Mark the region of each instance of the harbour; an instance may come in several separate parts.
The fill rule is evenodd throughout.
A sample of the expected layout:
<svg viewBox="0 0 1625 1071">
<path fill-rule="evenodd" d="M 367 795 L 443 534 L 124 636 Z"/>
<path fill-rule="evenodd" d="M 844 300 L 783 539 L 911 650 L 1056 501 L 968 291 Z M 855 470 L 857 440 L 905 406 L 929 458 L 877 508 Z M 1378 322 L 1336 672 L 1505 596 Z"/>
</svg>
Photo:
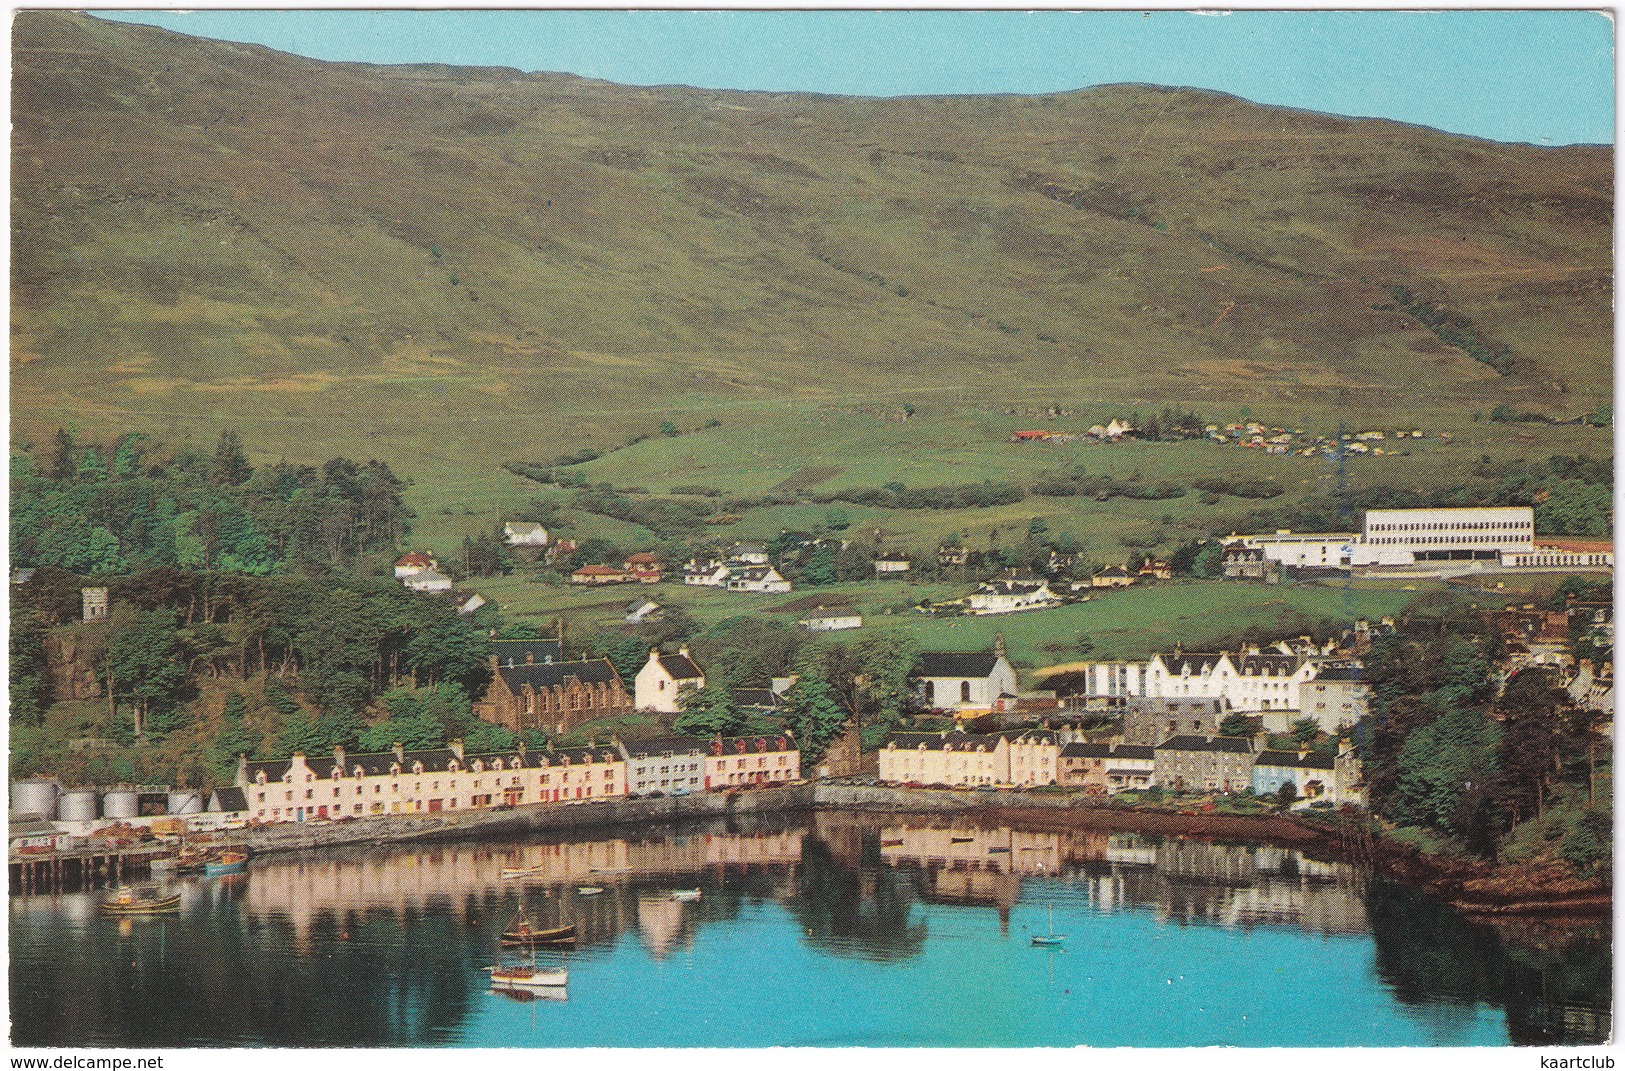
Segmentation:
<svg viewBox="0 0 1625 1071">
<path fill-rule="evenodd" d="M 96 910 L 99 891 L 21 894 L 10 898 L 15 1043 L 23 1045 L 332 1045 L 478 1047 L 857 1045 L 1340 1045 L 1363 1044 L 1493 1045 L 1599 1041 L 1611 1028 L 1607 932 L 1575 933 L 1538 965 L 1496 934 L 1408 887 L 1295 849 L 1129 833 L 1022 829 L 973 815 L 761 813 L 640 828 L 257 854 L 242 875 L 176 878 L 177 913 L 120 920 Z M 571 943 L 503 952 L 502 937 L 520 910 L 537 931 L 572 927 Z M 493 986 L 493 967 L 530 968 L 566 971 L 567 986 Z M 1283 968 L 1337 999 L 1335 1015 L 1300 986 L 1275 983 Z M 1032 1013 L 961 1015 L 955 1009 L 998 1004 Z M 950 969 L 973 958 L 977 972 Z M 349 994 L 338 1012 L 330 994 Z"/>
</svg>

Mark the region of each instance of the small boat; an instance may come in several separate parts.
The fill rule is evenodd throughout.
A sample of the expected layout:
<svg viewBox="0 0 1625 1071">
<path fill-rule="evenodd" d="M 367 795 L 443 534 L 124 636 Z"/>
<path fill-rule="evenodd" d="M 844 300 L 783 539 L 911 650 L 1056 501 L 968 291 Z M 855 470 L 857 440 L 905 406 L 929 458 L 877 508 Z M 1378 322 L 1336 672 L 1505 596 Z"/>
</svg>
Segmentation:
<svg viewBox="0 0 1625 1071">
<path fill-rule="evenodd" d="M 568 972 L 565 968 L 539 968 L 532 964 L 513 967 L 495 966 L 484 968 L 491 976 L 492 988 L 523 989 L 551 989 L 567 986 Z"/>
<path fill-rule="evenodd" d="M 1053 924 L 1053 905 L 1048 906 L 1048 932 L 1044 935 L 1032 935 L 1031 942 L 1034 946 L 1047 947 L 1054 947 L 1063 945 L 1066 939 L 1064 935 L 1058 935 L 1054 933 Z"/>
<path fill-rule="evenodd" d="M 208 876 L 214 876 L 244 873 L 249 856 L 242 851 L 228 850 L 204 863 L 203 873 Z"/>
<path fill-rule="evenodd" d="M 502 867 L 501 872 L 501 879 L 508 880 L 542 875 L 543 867 L 539 865 L 526 867 Z"/>
<path fill-rule="evenodd" d="M 703 892 L 697 888 L 693 889 L 675 890 L 671 892 L 670 899 L 675 902 L 683 903 L 696 902 L 700 900 Z"/>
<path fill-rule="evenodd" d="M 588 872 L 596 874 L 626 874 L 631 873 L 632 868 L 628 867 L 591 867 Z"/>
<path fill-rule="evenodd" d="M 178 892 L 166 896 L 150 890 L 144 893 L 128 887 L 121 887 L 110 897 L 101 902 L 102 911 L 116 915 L 137 915 L 162 913 L 178 910 L 181 898 Z"/>
<path fill-rule="evenodd" d="M 1012 850 L 1008 847 L 992 847 L 988 849 L 988 854 L 997 854 L 1001 853 L 1008 854 Z"/>
<path fill-rule="evenodd" d="M 577 890 L 578 894 L 582 896 L 593 896 L 601 894 L 605 891 L 602 887 L 590 886 L 580 886 Z"/>
<path fill-rule="evenodd" d="M 904 845 L 904 841 L 901 837 L 896 839 L 882 839 L 880 843 L 882 848 L 889 847 L 898 847 Z"/>
<path fill-rule="evenodd" d="M 950 839 L 950 843 L 956 844 L 963 843 L 967 843 L 972 841 L 976 838 L 967 836 L 952 836 Z"/>
<path fill-rule="evenodd" d="M 574 943 L 576 926 L 570 925 L 546 929 L 536 929 L 531 926 L 528 919 L 521 913 L 511 921 L 501 935 L 501 944 L 508 947 L 526 947 L 538 944 L 551 944 Z"/>
</svg>

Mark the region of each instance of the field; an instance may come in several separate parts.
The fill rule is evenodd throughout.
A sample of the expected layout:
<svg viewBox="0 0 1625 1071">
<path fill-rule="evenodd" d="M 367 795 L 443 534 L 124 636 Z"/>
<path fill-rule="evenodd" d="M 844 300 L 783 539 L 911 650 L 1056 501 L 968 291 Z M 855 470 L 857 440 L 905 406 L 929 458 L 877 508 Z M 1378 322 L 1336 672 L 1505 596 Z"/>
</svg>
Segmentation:
<svg viewBox="0 0 1625 1071">
<path fill-rule="evenodd" d="M 1138 658 L 1179 645 L 1197 650 L 1251 628 L 1284 635 L 1326 620 L 1344 626 L 1397 614 L 1423 591 L 1440 591 L 1440 584 L 1412 584 L 1412 590 L 1364 590 L 1309 584 L 1273 586 L 1238 582 L 1182 580 L 1095 594 L 1089 601 L 1046 610 L 983 617 L 923 615 L 913 608 L 923 600 L 939 601 L 964 595 L 971 585 L 894 582 L 840 584 L 775 596 L 758 596 L 669 583 L 585 589 L 534 583 L 518 574 L 474 584 L 510 618 L 549 628 L 562 621 L 569 632 L 621 625 L 627 603 L 643 596 L 684 611 L 706 626 L 737 614 L 764 613 L 789 625 L 813 612 L 771 614 L 776 607 L 810 598 L 826 598 L 842 612 L 862 613 L 864 628 L 839 634 L 843 640 L 884 632 L 907 633 L 922 649 L 964 651 L 991 650 L 996 635 L 1003 635 L 1013 662 L 1022 669 L 1078 660 Z"/>
</svg>

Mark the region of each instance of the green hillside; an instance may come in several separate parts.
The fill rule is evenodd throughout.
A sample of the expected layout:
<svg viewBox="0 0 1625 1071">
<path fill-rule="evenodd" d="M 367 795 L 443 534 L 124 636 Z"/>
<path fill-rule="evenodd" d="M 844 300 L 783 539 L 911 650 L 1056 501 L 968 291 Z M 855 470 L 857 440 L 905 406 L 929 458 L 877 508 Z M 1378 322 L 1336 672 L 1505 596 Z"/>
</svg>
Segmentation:
<svg viewBox="0 0 1625 1071">
<path fill-rule="evenodd" d="M 1609 395 L 1612 150 L 1499 145 L 1396 124 L 1270 109 L 1209 92 L 1128 85 L 1040 97 L 874 99 L 633 87 L 506 70 L 332 64 L 60 12 L 21 12 L 14 23 L 13 406 L 18 433 L 37 437 L 61 422 L 162 430 L 233 422 L 263 455 L 388 454 L 405 469 L 466 468 L 646 429 L 668 413 L 776 421 L 785 404 L 943 402 L 1158 404 L 1170 400 L 1267 401 L 1364 414 L 1496 403 L 1572 418 Z M 1507 348 L 1510 375 L 1483 362 Z"/>
</svg>

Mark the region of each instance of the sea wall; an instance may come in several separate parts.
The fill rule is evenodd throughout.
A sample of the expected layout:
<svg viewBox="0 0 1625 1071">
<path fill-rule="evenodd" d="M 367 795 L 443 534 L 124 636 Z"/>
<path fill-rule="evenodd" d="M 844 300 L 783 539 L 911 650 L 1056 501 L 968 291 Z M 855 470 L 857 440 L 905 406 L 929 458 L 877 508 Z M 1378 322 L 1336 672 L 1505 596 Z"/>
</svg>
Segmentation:
<svg viewBox="0 0 1625 1071">
<path fill-rule="evenodd" d="M 521 837 L 541 831 L 572 830 L 811 809 L 816 804 L 813 784 L 778 788 L 763 788 L 741 793 L 699 793 L 686 797 L 531 805 L 508 809 L 413 815 L 391 815 L 312 823 L 284 823 L 227 834 L 233 843 L 243 844 L 259 854 L 358 844 L 377 844 L 479 837 Z"/>
</svg>

